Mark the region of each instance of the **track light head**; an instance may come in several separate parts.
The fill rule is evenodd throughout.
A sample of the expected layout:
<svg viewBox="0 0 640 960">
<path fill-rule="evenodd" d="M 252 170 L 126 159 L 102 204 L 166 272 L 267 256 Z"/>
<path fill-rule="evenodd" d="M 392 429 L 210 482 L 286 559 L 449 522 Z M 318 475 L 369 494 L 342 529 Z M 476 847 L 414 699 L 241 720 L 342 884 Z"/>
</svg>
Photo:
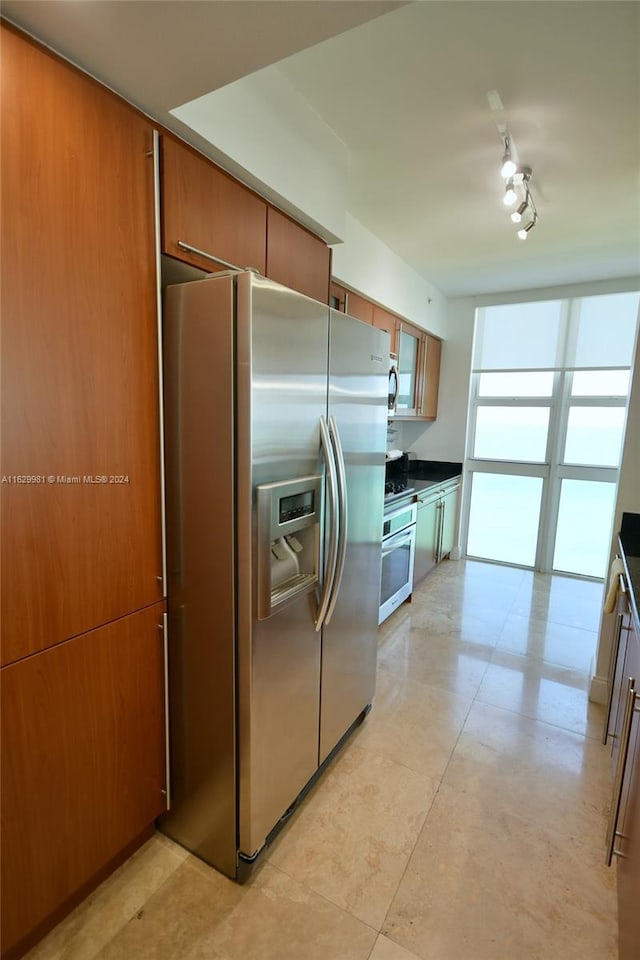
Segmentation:
<svg viewBox="0 0 640 960">
<path fill-rule="evenodd" d="M 530 231 L 534 228 L 537 222 L 537 217 L 535 214 L 534 217 L 527 223 L 525 227 L 518 230 L 517 235 L 521 240 L 526 240 Z"/>
<path fill-rule="evenodd" d="M 517 198 L 517 194 L 515 190 L 514 182 L 513 178 L 508 179 L 505 187 L 505 191 L 503 199 L 503 203 L 507 206 L 512 206 L 516 202 Z"/>
<path fill-rule="evenodd" d="M 519 223 L 522 219 L 522 215 L 529 206 L 528 199 L 521 202 L 517 208 L 517 209 L 512 212 L 510 216 L 511 220 L 515 223 Z"/>
<path fill-rule="evenodd" d="M 513 176 L 517 169 L 517 164 L 513 161 L 509 152 L 505 152 L 502 162 L 501 173 L 502 177 L 506 179 L 513 177 Z"/>
<path fill-rule="evenodd" d="M 508 135 L 504 135 L 504 153 L 502 161 L 501 174 L 504 179 L 512 178 L 518 168 L 512 157 L 510 143 Z"/>
</svg>

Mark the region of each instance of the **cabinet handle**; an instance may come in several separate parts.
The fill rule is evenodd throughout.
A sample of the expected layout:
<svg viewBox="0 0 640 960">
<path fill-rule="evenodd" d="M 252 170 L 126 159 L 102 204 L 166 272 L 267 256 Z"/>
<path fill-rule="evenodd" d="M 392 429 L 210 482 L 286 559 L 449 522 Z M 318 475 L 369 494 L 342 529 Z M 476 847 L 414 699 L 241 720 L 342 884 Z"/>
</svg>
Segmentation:
<svg viewBox="0 0 640 960">
<path fill-rule="evenodd" d="M 177 246 L 187 252 L 195 254 L 203 258 L 214 262 L 234 271 L 252 270 L 258 274 L 257 269 L 248 267 L 241 267 L 227 261 L 222 258 L 209 253 L 193 246 L 181 240 L 177 240 Z"/>
<path fill-rule="evenodd" d="M 168 639 L 168 616 L 166 612 L 163 615 L 162 624 L 159 624 L 159 628 L 162 632 L 163 636 L 163 658 L 164 680 L 164 703 L 165 725 L 165 747 L 166 787 L 163 792 L 166 797 L 166 807 L 167 811 L 171 809 L 171 778 L 170 755 L 170 730 L 169 707 L 169 662 Z"/>
<path fill-rule="evenodd" d="M 617 766 L 612 804 L 607 832 L 605 861 L 607 866 L 611 866 L 613 856 L 622 857 L 626 855 L 615 849 L 616 838 L 625 836 L 617 830 L 628 753 L 634 714 L 637 710 L 636 701 L 640 702 L 640 697 L 635 690 L 635 678 L 631 677 L 628 680 L 625 704 L 625 709 L 620 748 Z"/>
<path fill-rule="evenodd" d="M 444 509 L 445 505 L 442 500 L 437 504 L 438 514 L 438 527 L 436 539 L 436 554 L 435 559 L 436 563 L 439 563 L 441 559 L 442 542 L 444 521 Z"/>
<path fill-rule="evenodd" d="M 160 511 L 161 533 L 161 574 L 162 594 L 165 598 L 167 594 L 167 566 L 166 557 L 167 535 L 166 512 L 165 448 L 164 399 L 163 370 L 163 339 L 161 253 L 161 195 L 160 172 L 160 133 L 154 129 L 152 136 L 153 179 L 154 201 L 154 236 L 156 275 L 156 309 L 159 427 L 160 481 Z"/>
<path fill-rule="evenodd" d="M 618 613 L 616 629 L 611 651 L 609 667 L 609 687 L 607 704 L 602 739 L 602 743 L 606 745 L 609 735 L 609 726 L 611 715 L 611 711 L 613 700 L 615 673 L 620 646 L 622 627 L 624 616 Z"/>
</svg>

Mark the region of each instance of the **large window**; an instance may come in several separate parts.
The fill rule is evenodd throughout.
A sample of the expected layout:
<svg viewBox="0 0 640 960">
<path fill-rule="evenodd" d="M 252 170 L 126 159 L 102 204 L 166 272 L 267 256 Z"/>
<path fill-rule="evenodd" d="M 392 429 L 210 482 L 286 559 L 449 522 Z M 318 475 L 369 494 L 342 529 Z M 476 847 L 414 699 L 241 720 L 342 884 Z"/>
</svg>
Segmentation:
<svg viewBox="0 0 640 960">
<path fill-rule="evenodd" d="M 637 292 L 583 298 L 485 307 L 477 310 L 470 416 L 466 466 L 471 477 L 463 512 L 463 538 L 466 530 L 466 554 L 479 558 L 594 577 L 604 576 L 621 454 L 640 297 Z"/>
</svg>

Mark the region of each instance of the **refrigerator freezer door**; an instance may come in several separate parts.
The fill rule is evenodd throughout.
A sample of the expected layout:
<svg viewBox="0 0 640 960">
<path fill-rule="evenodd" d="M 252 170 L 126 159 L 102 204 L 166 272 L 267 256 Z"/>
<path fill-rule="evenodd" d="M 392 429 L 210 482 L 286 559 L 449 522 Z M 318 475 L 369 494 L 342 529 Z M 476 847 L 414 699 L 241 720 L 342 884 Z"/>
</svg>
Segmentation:
<svg viewBox="0 0 640 960">
<path fill-rule="evenodd" d="M 388 334 L 336 311 L 331 311 L 328 415 L 335 420 L 343 451 L 348 515 L 343 573 L 329 623 L 323 629 L 320 729 L 320 763 L 324 760 L 349 727 L 373 698 L 375 687 L 382 523 L 384 491 L 384 465 L 386 438 L 389 338 Z"/>
<path fill-rule="evenodd" d="M 258 561 L 257 486 L 316 476 L 321 473 L 319 422 L 326 413 L 329 308 L 262 278 L 243 273 L 237 278 L 237 388 L 238 678 L 240 852 L 250 858 L 262 847 L 266 837 L 317 769 L 321 639 L 315 628 L 317 597 L 313 591 L 276 607 L 266 619 L 258 619 L 257 594 Z M 302 542 L 304 530 L 295 536 Z"/>
</svg>

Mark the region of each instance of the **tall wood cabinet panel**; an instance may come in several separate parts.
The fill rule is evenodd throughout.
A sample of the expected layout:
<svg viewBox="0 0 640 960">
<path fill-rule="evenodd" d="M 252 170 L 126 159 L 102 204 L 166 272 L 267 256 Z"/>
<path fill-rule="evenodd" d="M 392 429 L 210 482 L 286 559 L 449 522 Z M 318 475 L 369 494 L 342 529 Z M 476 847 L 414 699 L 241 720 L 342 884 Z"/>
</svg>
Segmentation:
<svg viewBox="0 0 640 960">
<path fill-rule="evenodd" d="M 345 312 L 351 316 L 370 324 L 373 324 L 373 314 L 374 306 L 372 302 L 348 289 L 346 292 L 346 305 Z"/>
<path fill-rule="evenodd" d="M 153 202 L 152 132 L 148 123 L 113 94 L 2 25 L 2 474 L 2 603 L 3 663 L 15 660 L 161 599 L 161 552 L 156 301 Z M 83 482 L 84 477 L 107 478 L 105 482 Z"/>
<path fill-rule="evenodd" d="M 208 271 L 223 269 L 213 261 L 218 258 L 239 267 L 253 267 L 264 275 L 266 267 L 266 239 L 267 203 L 256 194 L 188 146 L 165 134 L 162 139 L 162 249 L 164 253 Z M 179 240 L 210 255 L 206 257 L 186 251 L 177 245 Z"/>
<path fill-rule="evenodd" d="M 273 207 L 269 207 L 267 225 L 267 253 L 266 276 L 319 301 L 325 303 L 329 303 L 329 288 L 331 269 L 331 251 L 323 241 Z"/>
<path fill-rule="evenodd" d="M 390 353 L 397 354 L 397 334 L 400 322 L 398 317 L 386 310 L 374 304 L 373 309 L 372 322 L 374 326 L 389 333 L 390 337 Z"/>
<path fill-rule="evenodd" d="M 423 339 L 423 355 L 422 362 L 424 379 L 423 383 L 420 410 L 421 419 L 433 420 L 437 419 L 442 342 L 438 339 L 428 334 Z"/>
<path fill-rule="evenodd" d="M 162 602 L 2 669 L 2 936 L 3 956 L 35 930 L 45 931 L 49 920 L 94 874 L 144 831 L 165 808 L 164 740 L 159 734 L 164 728 L 162 615 L 165 607 Z"/>
</svg>

